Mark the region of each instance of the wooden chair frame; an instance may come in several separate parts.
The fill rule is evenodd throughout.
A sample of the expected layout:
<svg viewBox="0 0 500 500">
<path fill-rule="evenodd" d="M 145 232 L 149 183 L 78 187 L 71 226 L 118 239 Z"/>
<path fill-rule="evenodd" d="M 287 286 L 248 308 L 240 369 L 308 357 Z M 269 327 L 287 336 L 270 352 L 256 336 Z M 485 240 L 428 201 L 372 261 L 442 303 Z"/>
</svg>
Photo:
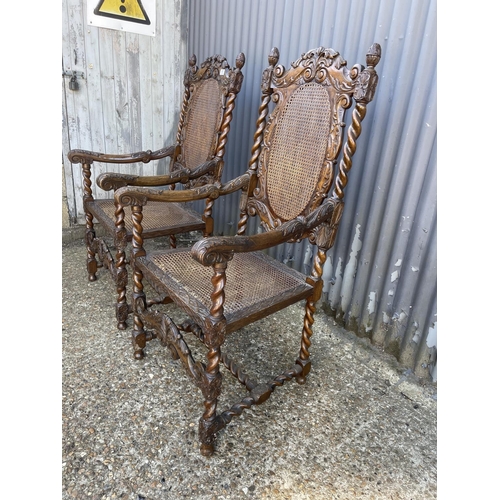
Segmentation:
<svg viewBox="0 0 500 500">
<path fill-rule="evenodd" d="M 320 47 L 304 54 L 287 69 L 278 64 L 279 52 L 275 47 L 269 56 L 269 67 L 263 72 L 261 101 L 249 166 L 246 173 L 224 184 L 216 183 L 181 192 L 127 187 L 116 190 L 115 199 L 118 206 L 131 206 L 134 225 L 131 257 L 134 274 L 133 306 L 134 310 L 133 344 L 136 357 L 141 358 L 147 341 L 158 338 L 169 347 L 174 359 L 180 359 L 204 397 L 204 410 L 199 423 L 200 450 L 205 457 L 213 454 L 216 434 L 244 410 L 267 400 L 275 388 L 293 379 L 302 385 L 311 369 L 310 352 L 313 316 L 323 288 L 322 273 L 327 251 L 334 243 L 343 208 L 344 193 L 367 105 L 373 99 L 378 79 L 375 68 L 381 57 L 380 45 L 374 43 L 366 56 L 367 68 L 357 64 L 349 70 L 338 52 Z M 237 235 L 202 238 L 190 249 L 168 249 L 155 253 L 147 253 L 143 246 L 142 229 L 142 207 L 154 200 L 168 202 L 183 200 L 213 199 L 241 190 L 240 214 Z M 263 384 L 253 380 L 221 348 L 227 335 L 257 320 L 305 299 L 305 313 L 299 354 L 292 367 Z M 308 106 L 308 101 L 297 101 L 299 90 L 328 101 L 328 122 L 321 122 L 321 160 L 306 198 L 280 208 L 280 200 L 288 200 L 272 187 L 276 177 L 295 167 L 296 159 L 287 163 L 286 141 L 282 141 L 283 131 L 291 130 L 300 143 L 304 123 L 283 117 L 295 113 L 296 102 Z M 317 248 L 311 274 L 306 276 L 265 255 L 265 250 L 285 242 L 299 242 L 306 238 Z M 265 290 L 241 305 L 234 305 L 236 293 L 229 288 L 231 273 L 236 274 L 240 262 L 262 270 L 264 286 L 278 290 Z M 249 391 L 242 399 L 224 411 L 217 413 L 217 405 L 222 386 L 221 364 Z M 190 317 L 179 325 L 152 305 L 174 301 Z M 181 332 L 192 332 L 207 348 L 206 363 L 195 360 Z M 245 236 L 248 217 L 259 215 L 265 232 Z M 157 299 L 147 300 L 144 291 L 144 277 L 162 295 Z M 347 132 L 347 140 L 343 144 L 344 113 L 352 104 L 356 100 Z M 284 291 L 264 272 L 271 269 L 279 278 L 293 283 Z M 298 180 L 299 192 L 301 179 L 309 182 L 309 164 L 305 161 Z M 276 148 L 283 143 L 285 152 L 277 163 L 273 160 Z M 243 295 L 257 286 L 258 276 L 243 288 Z M 185 266 L 172 265 L 177 259 L 183 259 Z M 160 268 L 159 262 L 165 262 L 170 272 Z M 320 105 L 311 120 L 324 111 Z M 317 148 L 314 143 L 309 149 L 314 154 Z M 269 114 L 270 101 L 276 105 Z M 192 261 L 193 273 L 187 268 Z M 341 162 L 336 163 L 342 149 Z"/>
<path fill-rule="evenodd" d="M 175 144 L 153 152 L 149 150 L 130 154 L 106 154 L 77 149 L 69 151 L 68 158 L 72 163 L 81 164 L 84 184 L 83 201 L 86 222 L 87 268 L 89 281 L 96 281 L 98 268 L 105 266 L 115 281 L 117 295 L 116 306 L 117 327 L 123 331 L 127 326 L 126 320 L 132 309 L 127 302 L 127 285 L 128 281 L 126 247 L 132 239 L 132 223 L 130 213 L 126 214 L 123 207 L 110 207 L 107 199 L 95 199 L 92 190 L 91 167 L 94 162 L 110 164 L 127 164 L 146 163 L 170 157 L 170 172 L 166 175 L 143 176 L 109 172 L 101 174 L 97 180 L 97 185 L 105 191 L 115 190 L 125 186 L 166 186 L 173 191 L 178 183 L 188 189 L 220 181 L 223 169 L 225 149 L 236 98 L 242 86 L 245 57 L 241 52 L 236 59 L 236 66 L 232 69 L 224 56 L 217 55 L 207 58 L 198 68 L 194 54 L 189 61 L 189 66 L 184 77 L 184 95 L 179 119 Z M 180 204 L 150 204 L 150 221 L 155 215 L 155 220 L 142 234 L 144 239 L 169 236 L 171 247 L 176 248 L 176 234 L 202 230 L 204 237 L 213 233 L 213 200 L 207 197 L 203 216 Z M 217 97 L 207 112 L 203 109 L 204 101 L 200 96 L 206 82 L 217 86 Z M 116 253 L 114 258 L 104 237 L 97 237 L 94 225 L 94 219 L 101 223 L 107 236 L 112 238 Z M 206 136 L 203 148 L 195 143 L 196 126 L 198 135 Z M 202 129 L 207 121 L 207 130 Z"/>
</svg>

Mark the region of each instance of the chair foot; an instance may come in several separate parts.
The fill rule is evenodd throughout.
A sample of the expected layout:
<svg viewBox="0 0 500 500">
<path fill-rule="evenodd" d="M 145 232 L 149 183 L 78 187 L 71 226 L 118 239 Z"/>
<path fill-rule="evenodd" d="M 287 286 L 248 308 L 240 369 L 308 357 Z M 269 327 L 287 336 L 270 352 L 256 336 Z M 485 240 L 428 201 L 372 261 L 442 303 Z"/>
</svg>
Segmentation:
<svg viewBox="0 0 500 500">
<path fill-rule="evenodd" d="M 91 249 L 89 245 L 87 245 L 87 267 L 88 279 L 92 282 L 97 280 L 97 276 L 96 276 L 98 265 L 97 261 L 95 258 L 95 254 Z"/>
<path fill-rule="evenodd" d="M 134 358 L 138 360 L 143 359 L 145 355 L 144 356 L 144 351 L 141 349 L 134 352 Z"/>
<path fill-rule="evenodd" d="M 311 367 L 311 361 L 308 359 L 302 359 L 300 358 L 296 360 L 296 364 L 302 367 L 301 373 L 295 377 L 298 384 L 303 386 L 306 382 L 306 378 L 310 371 Z"/>
<path fill-rule="evenodd" d="M 120 330 L 126 330 L 127 326 L 127 323 L 125 322 L 118 322 L 117 324 L 117 328 Z"/>
<path fill-rule="evenodd" d="M 200 447 L 200 452 L 202 456 L 208 457 L 212 456 L 214 453 L 215 448 L 213 444 L 201 444 Z"/>
<path fill-rule="evenodd" d="M 139 360 L 144 358 L 144 352 L 143 350 L 146 344 L 146 335 L 144 331 L 140 331 L 134 330 L 132 333 L 132 343 L 134 351 L 134 358 Z"/>
</svg>

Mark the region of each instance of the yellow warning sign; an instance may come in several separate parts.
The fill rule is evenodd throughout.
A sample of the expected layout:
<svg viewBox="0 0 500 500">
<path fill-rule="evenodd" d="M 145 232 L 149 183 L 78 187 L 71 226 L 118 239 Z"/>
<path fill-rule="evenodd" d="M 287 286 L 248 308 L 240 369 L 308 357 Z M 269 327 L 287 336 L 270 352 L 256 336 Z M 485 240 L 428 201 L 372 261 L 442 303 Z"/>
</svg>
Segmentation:
<svg viewBox="0 0 500 500">
<path fill-rule="evenodd" d="M 94 10 L 94 14 L 97 15 L 133 22 L 150 25 L 150 21 L 147 14 L 142 5 L 140 0 L 100 0 L 99 4 Z"/>
</svg>

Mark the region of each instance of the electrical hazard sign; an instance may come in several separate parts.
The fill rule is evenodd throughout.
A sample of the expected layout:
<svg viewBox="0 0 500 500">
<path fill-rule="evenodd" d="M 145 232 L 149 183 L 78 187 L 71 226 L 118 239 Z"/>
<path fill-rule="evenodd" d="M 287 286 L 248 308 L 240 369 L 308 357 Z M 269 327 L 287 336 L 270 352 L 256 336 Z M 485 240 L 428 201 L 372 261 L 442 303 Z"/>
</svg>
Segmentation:
<svg viewBox="0 0 500 500">
<path fill-rule="evenodd" d="M 154 36 L 156 0 L 88 0 L 87 4 L 88 24 L 95 26 L 119 30 L 132 32 Z"/>
</svg>

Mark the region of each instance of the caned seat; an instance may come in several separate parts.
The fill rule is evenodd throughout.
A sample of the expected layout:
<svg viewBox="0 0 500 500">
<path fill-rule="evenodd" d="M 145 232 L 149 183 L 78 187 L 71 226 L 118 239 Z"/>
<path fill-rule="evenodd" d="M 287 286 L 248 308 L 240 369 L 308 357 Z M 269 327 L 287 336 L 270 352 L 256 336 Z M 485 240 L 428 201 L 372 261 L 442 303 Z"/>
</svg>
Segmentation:
<svg viewBox="0 0 500 500">
<path fill-rule="evenodd" d="M 309 296 L 313 287 L 305 281 L 306 276 L 261 252 L 235 254 L 228 264 L 226 272 L 227 282 L 225 288 L 224 314 L 226 321 L 226 334 L 234 331 L 250 323 L 255 315 L 262 317 L 264 311 L 274 308 L 276 304 L 280 304 L 287 298 L 294 298 L 293 302 Z M 212 286 L 211 279 L 213 272 L 211 268 L 201 266 L 192 257 L 189 249 L 176 249 L 167 253 L 159 251 L 149 253 L 140 262 L 140 268 L 146 267 L 148 275 L 153 275 L 162 282 L 163 288 L 170 295 L 177 294 L 184 303 L 184 307 L 193 307 L 197 312 L 199 322 L 210 314 Z M 246 285 L 252 282 L 252 286 Z"/>
<path fill-rule="evenodd" d="M 213 199 L 241 190 L 240 213 L 237 234 L 233 236 L 203 237 L 190 248 L 163 249 L 148 253 L 143 244 L 143 213 L 151 202 L 171 203 L 176 201 L 172 192 L 144 188 L 122 187 L 115 194 L 116 205 L 131 207 L 133 228 L 132 251 L 134 328 L 132 334 L 134 357 L 143 358 L 148 340 L 158 339 L 169 348 L 174 358 L 180 360 L 203 395 L 204 410 L 199 422 L 199 435 L 202 455 L 213 454 L 216 434 L 244 410 L 267 400 L 276 388 L 293 379 L 303 385 L 311 368 L 310 351 L 314 311 L 323 289 L 322 274 L 327 252 L 334 243 L 342 213 L 346 185 L 367 105 L 373 99 L 378 79 L 375 69 L 381 55 L 380 45 L 374 43 L 367 54 L 367 68 L 357 64 L 348 70 L 346 63 L 336 51 L 320 47 L 304 54 L 287 69 L 278 64 L 279 52 L 273 48 L 262 78 L 262 95 L 249 166 L 245 173 L 224 184 L 207 185 L 185 191 L 193 199 Z M 303 300 L 305 309 L 298 356 L 289 369 L 266 381 L 253 380 L 224 350 L 224 340 L 228 334 L 238 335 L 240 328 Z M 282 243 L 299 243 L 305 239 L 316 248 L 311 274 L 305 275 L 270 257 L 265 251 Z M 243 385 L 247 392 L 241 400 L 219 413 L 217 405 L 222 389 L 222 366 Z M 182 332 L 192 332 L 206 348 L 206 363 L 195 360 Z M 161 307 L 170 300 L 188 315 L 185 321 L 175 323 Z M 263 231 L 246 236 L 248 218 L 259 216 Z M 161 296 L 145 298 L 144 280 Z M 349 118 L 346 110 L 356 103 Z M 344 143 L 344 129 L 347 125 L 347 138 Z"/>
<path fill-rule="evenodd" d="M 159 202 L 152 202 L 144 208 L 143 233 L 145 238 L 150 238 L 185 232 L 185 227 L 189 225 L 190 231 L 201 230 L 205 229 L 205 223 L 199 213 L 184 206 L 178 203 L 167 204 Z M 115 230 L 115 217 L 116 207 L 113 199 L 104 199 L 88 202 L 86 205 L 88 211 L 107 228 L 105 229 L 110 233 Z M 131 241 L 132 237 L 132 216 L 130 207 L 124 208 L 124 220 L 127 241 Z"/>
<path fill-rule="evenodd" d="M 130 308 L 127 302 L 127 258 L 125 253 L 127 242 L 132 240 L 132 221 L 130 207 L 116 207 L 114 198 L 95 198 L 92 192 L 91 165 L 95 162 L 118 164 L 144 163 L 170 157 L 170 171 L 169 175 L 141 176 L 110 172 L 99 175 L 96 183 L 105 191 L 115 190 L 124 186 L 163 186 L 173 191 L 178 183 L 187 189 L 221 181 L 225 148 L 236 97 L 241 88 L 243 77 L 241 70 L 246 59 L 242 53 L 237 58 L 235 67 L 231 68 L 224 57 L 216 55 L 205 60 L 198 69 L 195 55 L 191 58 L 184 79 L 185 88 L 175 144 L 154 152 L 148 151 L 124 155 L 113 155 L 74 149 L 67 154 L 72 163 L 81 163 L 84 181 L 83 202 L 86 220 L 87 265 L 89 281 L 97 280 L 97 268 L 104 266 L 108 268 L 116 284 L 116 315 L 118 329 L 125 329 Z M 150 202 L 144 211 L 143 239 L 169 236 L 171 248 L 176 248 L 176 235 L 194 231 L 202 231 L 205 237 L 213 232 L 212 206 L 213 200 L 207 199 L 203 215 L 185 206 L 183 194 L 179 192 L 178 203 Z M 105 236 L 110 238 L 116 250 L 114 258 L 105 237 L 97 238 L 93 222 L 99 222 L 105 230 Z"/>
</svg>

